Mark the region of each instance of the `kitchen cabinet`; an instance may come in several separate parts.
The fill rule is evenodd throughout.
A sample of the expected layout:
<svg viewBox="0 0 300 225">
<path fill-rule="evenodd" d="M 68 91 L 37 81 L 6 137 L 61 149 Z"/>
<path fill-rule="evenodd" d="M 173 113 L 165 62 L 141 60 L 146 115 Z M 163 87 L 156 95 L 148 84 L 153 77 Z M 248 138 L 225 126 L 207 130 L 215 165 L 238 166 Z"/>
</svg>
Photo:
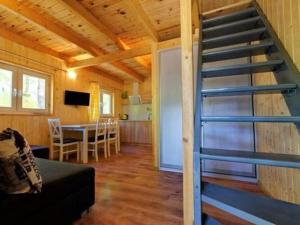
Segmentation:
<svg viewBox="0 0 300 225">
<path fill-rule="evenodd" d="M 140 121 L 124 120 L 120 120 L 119 125 L 120 123 L 120 134 L 121 142 L 124 143 L 136 144 L 151 145 L 152 143 L 152 122 L 150 121 Z"/>
</svg>

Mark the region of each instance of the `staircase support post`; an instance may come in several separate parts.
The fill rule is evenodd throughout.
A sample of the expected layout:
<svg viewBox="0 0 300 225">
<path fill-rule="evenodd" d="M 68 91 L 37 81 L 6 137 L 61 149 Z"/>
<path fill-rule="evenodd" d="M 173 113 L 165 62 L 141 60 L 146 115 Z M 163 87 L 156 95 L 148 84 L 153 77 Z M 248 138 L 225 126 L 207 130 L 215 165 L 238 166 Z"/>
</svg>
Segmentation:
<svg viewBox="0 0 300 225">
<path fill-rule="evenodd" d="M 194 87 L 193 64 L 193 43 L 192 20 L 192 0 L 180 0 L 181 33 L 182 53 L 182 99 L 183 107 L 182 105 L 183 113 L 183 153 L 184 157 L 183 164 L 183 195 L 184 201 L 183 205 L 184 209 L 184 225 L 193 225 L 194 215 L 193 200 L 194 202 L 193 189 L 193 155 L 194 133 Z"/>
</svg>

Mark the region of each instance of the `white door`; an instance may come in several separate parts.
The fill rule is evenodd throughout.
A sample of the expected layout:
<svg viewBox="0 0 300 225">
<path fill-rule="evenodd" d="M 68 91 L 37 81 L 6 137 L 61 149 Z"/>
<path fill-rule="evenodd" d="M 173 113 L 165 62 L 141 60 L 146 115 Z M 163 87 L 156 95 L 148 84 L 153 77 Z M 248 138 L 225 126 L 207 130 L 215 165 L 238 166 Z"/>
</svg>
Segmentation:
<svg viewBox="0 0 300 225">
<path fill-rule="evenodd" d="M 182 103 L 181 80 L 181 54 L 180 49 L 176 48 L 176 49 L 165 50 L 161 52 L 159 56 L 160 72 L 160 144 L 160 168 L 170 170 L 182 170 L 182 165 L 183 155 L 182 151 L 183 147 L 182 138 Z"/>
</svg>

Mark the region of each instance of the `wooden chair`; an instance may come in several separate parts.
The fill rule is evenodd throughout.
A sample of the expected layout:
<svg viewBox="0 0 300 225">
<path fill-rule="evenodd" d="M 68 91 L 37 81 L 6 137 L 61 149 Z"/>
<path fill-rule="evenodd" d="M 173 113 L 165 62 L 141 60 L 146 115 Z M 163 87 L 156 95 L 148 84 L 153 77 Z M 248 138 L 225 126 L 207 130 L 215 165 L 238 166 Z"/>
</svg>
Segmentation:
<svg viewBox="0 0 300 225">
<path fill-rule="evenodd" d="M 117 138 L 118 140 L 117 139 L 118 147 L 118 152 L 120 152 L 120 132 L 119 119 L 117 118 L 110 118 L 109 121 L 110 122 L 116 123 L 117 127 Z"/>
<path fill-rule="evenodd" d="M 95 135 L 94 137 L 90 137 L 88 141 L 88 146 L 92 148 L 88 148 L 88 151 L 93 153 L 95 156 L 96 162 L 98 162 L 98 148 L 99 144 L 103 144 L 104 146 L 104 155 L 106 159 L 107 157 L 107 148 L 106 144 L 107 136 L 107 132 L 106 123 L 102 122 L 99 120 L 98 119 L 96 126 Z"/>
<path fill-rule="evenodd" d="M 77 160 L 79 160 L 80 148 L 80 143 L 78 139 L 72 138 L 64 138 L 61 126 L 60 119 L 48 119 L 48 123 L 50 134 L 50 138 L 51 144 L 50 149 L 51 147 L 51 153 L 50 157 L 52 160 L 54 156 L 54 152 L 59 152 L 59 161 L 63 162 L 63 158 L 65 154 L 68 158 L 69 153 L 77 153 Z M 55 147 L 59 147 L 57 151 L 54 150 Z"/>
<path fill-rule="evenodd" d="M 108 152 L 108 156 L 110 156 L 110 146 L 112 142 L 115 146 L 115 151 L 117 155 L 119 151 L 119 147 L 118 140 L 119 140 L 118 136 L 118 122 L 114 120 L 110 120 L 107 124 L 107 138 Z"/>
</svg>

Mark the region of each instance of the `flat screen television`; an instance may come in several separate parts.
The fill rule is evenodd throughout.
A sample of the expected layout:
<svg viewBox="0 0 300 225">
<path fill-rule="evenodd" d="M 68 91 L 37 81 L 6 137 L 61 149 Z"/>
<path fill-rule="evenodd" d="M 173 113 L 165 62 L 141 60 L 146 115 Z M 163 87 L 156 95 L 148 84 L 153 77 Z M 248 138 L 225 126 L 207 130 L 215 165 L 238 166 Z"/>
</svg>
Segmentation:
<svg viewBox="0 0 300 225">
<path fill-rule="evenodd" d="M 74 91 L 70 91 L 66 90 L 65 93 L 65 97 L 64 101 L 65 105 L 69 105 L 84 106 L 89 106 L 90 100 L 90 94 L 88 93 L 78 92 Z"/>
</svg>

